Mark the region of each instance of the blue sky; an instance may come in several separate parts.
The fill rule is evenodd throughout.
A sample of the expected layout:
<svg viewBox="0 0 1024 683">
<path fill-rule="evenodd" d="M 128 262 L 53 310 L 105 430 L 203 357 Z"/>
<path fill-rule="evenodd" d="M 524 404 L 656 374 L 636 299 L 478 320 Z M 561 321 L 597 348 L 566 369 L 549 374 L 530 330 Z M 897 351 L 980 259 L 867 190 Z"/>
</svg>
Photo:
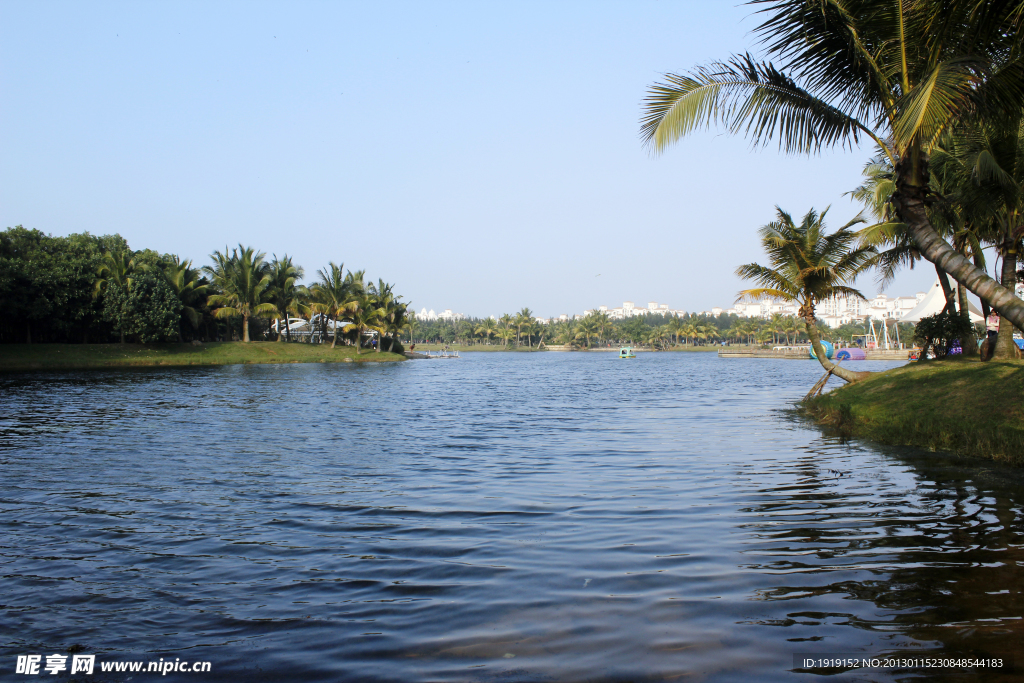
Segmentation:
<svg viewBox="0 0 1024 683">
<path fill-rule="evenodd" d="M 20 224 L 52 233 L 121 233 L 134 248 L 149 247 L 206 263 L 209 252 L 242 242 L 269 253 L 289 253 L 306 268 L 308 282 L 330 259 L 394 283 L 415 308 L 449 308 L 479 317 L 530 307 L 540 315 L 573 314 L 594 306 L 654 300 L 694 311 L 731 303 L 742 284 L 732 273 L 740 263 L 761 259 L 755 229 L 772 219 L 776 203 L 795 214 L 832 205 L 830 224 L 837 228 L 859 210 L 842 194 L 856 185 L 869 148 L 796 158 L 712 131 L 694 135 L 658 158 L 647 153 L 638 138 L 641 99 L 661 74 L 756 48 L 750 8 L 715 2 L 507 2 L 69 3 L 0 2 L 0 226 Z M 926 268 L 899 277 L 889 294 L 913 293 L 932 284 L 934 272 Z M 860 281 L 868 297 L 877 290 L 872 278 Z"/>
</svg>

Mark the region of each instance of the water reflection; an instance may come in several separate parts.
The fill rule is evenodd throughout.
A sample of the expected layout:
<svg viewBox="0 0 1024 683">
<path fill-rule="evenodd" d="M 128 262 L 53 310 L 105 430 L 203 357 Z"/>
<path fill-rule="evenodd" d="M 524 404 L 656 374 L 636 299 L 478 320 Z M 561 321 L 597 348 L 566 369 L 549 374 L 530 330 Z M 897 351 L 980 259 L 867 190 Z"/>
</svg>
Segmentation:
<svg viewBox="0 0 1024 683">
<path fill-rule="evenodd" d="M 79 644 L 102 659 L 208 658 L 219 680 L 661 681 L 795 680 L 793 653 L 964 653 L 1014 657 L 1021 641 L 1021 479 L 998 468 L 981 469 L 935 455 L 839 443 L 792 419 L 780 406 L 801 396 L 820 374 L 811 362 L 732 360 L 689 354 L 646 355 L 629 364 L 595 354 L 481 354 L 454 361 L 363 367 L 296 365 L 0 377 L 0 528 L 7 628 L 1 662 L 23 653 L 49 654 Z M 914 674 L 852 671 L 839 680 L 898 680 Z M 1011 680 L 975 671 L 961 680 Z"/>
</svg>

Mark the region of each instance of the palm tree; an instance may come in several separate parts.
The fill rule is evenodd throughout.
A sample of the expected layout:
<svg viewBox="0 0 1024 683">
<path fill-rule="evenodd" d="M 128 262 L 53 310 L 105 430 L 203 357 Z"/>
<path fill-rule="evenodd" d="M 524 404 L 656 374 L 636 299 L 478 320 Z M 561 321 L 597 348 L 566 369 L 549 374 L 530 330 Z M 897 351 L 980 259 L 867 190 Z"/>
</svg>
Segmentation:
<svg viewBox="0 0 1024 683">
<path fill-rule="evenodd" d="M 380 333 L 384 327 L 382 323 L 382 310 L 376 307 L 373 297 L 365 293 L 351 296 L 345 307 L 346 317 L 351 321 L 343 328 L 345 332 L 356 330 L 356 353 L 359 354 L 362 343 L 362 335 L 365 330 L 373 330 Z M 358 281 L 354 281 L 350 284 L 356 285 Z"/>
<path fill-rule="evenodd" d="M 265 300 L 272 282 L 268 264 L 264 262 L 264 253 L 256 253 L 253 248 L 240 245 L 216 282 L 222 293 L 211 295 L 208 299 L 209 305 L 217 307 L 214 311 L 215 316 L 225 318 L 238 315 L 243 317 L 243 342 L 250 342 L 249 329 L 249 321 L 252 316 L 275 312 L 275 306 Z M 213 256 L 216 264 L 221 265 L 217 257 L 218 251 Z"/>
<path fill-rule="evenodd" d="M 515 322 L 517 329 L 517 346 L 521 345 L 521 333 L 523 326 L 533 321 L 533 314 L 528 307 L 524 307 L 515 317 Z"/>
<path fill-rule="evenodd" d="M 679 336 L 685 327 L 683 320 L 677 316 L 672 316 L 667 324 L 668 331 L 673 335 L 675 344 L 677 347 L 679 344 Z"/>
<path fill-rule="evenodd" d="M 172 255 L 171 260 L 163 264 L 162 271 L 168 283 L 177 296 L 182 305 L 182 316 L 187 320 L 194 330 L 199 328 L 202 315 L 198 309 L 202 307 L 208 295 L 209 284 L 202 278 L 198 269 L 192 268 L 192 263 L 188 260 L 183 261 L 176 255 Z M 182 341 L 181 325 L 179 321 L 178 340 Z"/>
<path fill-rule="evenodd" d="M 97 271 L 93 297 L 97 297 L 107 291 L 111 285 L 122 289 L 127 290 L 131 284 L 135 272 L 141 269 L 141 265 L 137 261 L 137 253 L 124 249 L 116 253 L 108 251 L 104 254 Z M 123 327 L 120 331 L 120 343 L 126 343 Z"/>
<path fill-rule="evenodd" d="M 347 311 L 353 296 L 352 280 L 344 274 L 344 264 L 339 265 L 331 261 L 327 267 L 318 271 L 319 280 L 312 288 L 312 302 L 309 310 L 319 313 L 331 321 L 333 330 L 331 349 L 335 348 L 338 337 L 338 319 L 341 314 Z"/>
<path fill-rule="evenodd" d="M 401 297 L 395 297 L 393 293 L 393 285 L 387 283 L 382 279 L 378 279 L 378 284 L 370 283 L 368 289 L 379 312 L 380 329 L 378 342 L 375 347 L 375 351 L 379 353 L 383 345 L 383 336 L 387 333 L 399 312 L 400 305 L 398 301 Z"/>
<path fill-rule="evenodd" d="M 389 335 L 389 342 L 388 349 L 389 353 L 393 348 L 394 340 L 399 338 L 402 330 L 409 328 L 414 325 L 416 321 L 407 317 L 411 312 L 408 308 L 408 303 L 395 301 L 393 308 L 385 313 L 385 325 L 386 331 Z"/>
<path fill-rule="evenodd" d="M 754 30 L 762 36 L 768 56 L 782 60 L 781 68 L 745 55 L 697 68 L 687 75 L 668 74 L 648 91 L 641 131 L 648 145 L 659 152 L 697 128 L 717 123 L 762 145 L 775 138 L 786 152 L 813 153 L 827 147 L 852 146 L 862 138 L 873 140 L 896 171 L 892 206 L 923 257 L 939 266 L 1018 326 L 1024 328 L 1024 302 L 962 255 L 934 229 L 927 210 L 930 188 L 929 156 L 942 132 L 969 123 L 988 125 L 1004 119 L 1008 112 L 1019 112 L 1024 102 L 1024 77 L 1020 3 L 967 0 L 857 0 L 809 2 L 805 0 L 764 0 L 763 22 Z"/>
<path fill-rule="evenodd" d="M 581 319 L 576 325 L 576 338 L 584 341 L 584 347 L 589 348 L 591 339 L 597 332 L 597 327 L 595 319 L 592 314 Z"/>
<path fill-rule="evenodd" d="M 979 237 L 994 245 L 1001 262 L 1000 284 L 1012 291 L 1016 285 L 1019 254 L 1024 247 L 1024 109 L 1001 126 L 978 126 L 961 144 L 956 155 L 943 156 L 939 162 L 949 160 L 956 187 L 954 199 L 966 220 L 975 230 L 963 230 L 964 239 L 963 250 L 976 252 L 976 261 L 983 259 L 974 239 Z M 995 358 L 1014 358 L 1019 353 L 1013 340 L 1013 323 L 1003 309 L 997 308 L 1000 318 L 995 354 Z M 967 316 L 966 306 L 961 306 L 963 316 Z"/>
<path fill-rule="evenodd" d="M 515 331 L 510 327 L 501 327 L 497 330 L 496 335 L 497 338 L 502 339 L 504 348 L 507 348 L 508 342 L 512 340 L 515 336 Z"/>
<path fill-rule="evenodd" d="M 771 265 L 767 267 L 752 263 L 738 267 L 735 273 L 743 279 L 756 281 L 760 287 L 741 291 L 740 298 L 753 299 L 776 298 L 800 303 L 800 312 L 817 358 L 824 368 L 848 382 L 854 382 L 870 374 L 853 372 L 832 364 L 826 357 L 815 322 L 815 308 L 818 303 L 835 297 L 864 297 L 859 291 L 848 286 L 861 273 L 872 265 L 876 251 L 870 247 L 856 246 L 857 236 L 849 228 L 857 219 L 828 235 L 824 223 L 826 211 L 819 215 L 812 208 L 798 226 L 786 212 L 777 208 L 777 220 L 760 228 L 759 235 Z"/>
<path fill-rule="evenodd" d="M 492 317 L 488 317 L 481 322 L 475 329 L 475 333 L 479 335 L 483 335 L 489 345 L 491 336 L 495 334 L 498 330 L 498 322 Z"/>
<path fill-rule="evenodd" d="M 304 304 L 303 300 L 308 294 L 305 288 L 295 283 L 303 278 L 304 272 L 302 267 L 293 265 L 292 258 L 286 254 L 279 260 L 275 253 L 269 269 L 272 282 L 269 294 L 269 299 L 276 309 L 275 315 L 279 320 L 283 319 L 284 329 L 278 329 L 278 341 L 284 340 L 291 341 L 289 319 L 289 314 L 293 312 L 301 314 L 308 313 L 309 307 Z"/>
</svg>

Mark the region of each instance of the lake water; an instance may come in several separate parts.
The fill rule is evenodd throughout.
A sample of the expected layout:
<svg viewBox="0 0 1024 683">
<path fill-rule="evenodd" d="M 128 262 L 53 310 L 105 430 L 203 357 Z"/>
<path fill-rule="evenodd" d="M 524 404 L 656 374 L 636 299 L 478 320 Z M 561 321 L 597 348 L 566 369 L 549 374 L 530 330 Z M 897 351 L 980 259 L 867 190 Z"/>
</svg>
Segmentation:
<svg viewBox="0 0 1024 683">
<path fill-rule="evenodd" d="M 822 678 L 825 672 L 798 673 L 793 656 L 1019 658 L 1023 641 L 1024 490 L 1017 472 L 916 451 L 840 442 L 801 422 L 787 410 L 822 373 L 813 362 L 717 358 L 714 354 L 663 353 L 622 361 L 609 354 L 478 354 L 461 358 L 376 365 L 292 365 L 0 376 L 0 680 L 38 680 L 14 674 L 17 654 L 95 653 L 96 673 L 75 680 L 304 681 L 800 681 Z M 833 675 L 829 680 L 1021 680 L 1009 671 L 873 669 Z M 100 661 L 211 661 L 211 674 L 101 674 Z M 857 367 L 880 370 L 894 364 L 867 362 Z"/>
</svg>

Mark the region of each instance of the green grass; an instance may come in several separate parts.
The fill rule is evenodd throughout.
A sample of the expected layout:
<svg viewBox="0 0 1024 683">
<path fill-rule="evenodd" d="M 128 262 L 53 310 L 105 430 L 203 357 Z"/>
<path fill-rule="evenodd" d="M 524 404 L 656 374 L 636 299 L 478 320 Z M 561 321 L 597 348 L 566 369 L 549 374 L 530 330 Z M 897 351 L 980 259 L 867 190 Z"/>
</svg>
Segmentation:
<svg viewBox="0 0 1024 683">
<path fill-rule="evenodd" d="M 221 342 L 193 346 L 189 344 L 155 344 L 151 345 L 131 344 L 14 344 L 0 345 L 0 371 L 51 370 L 123 367 L 228 365 L 239 364 L 400 361 L 405 359 L 401 354 L 365 350 L 357 356 L 353 347 L 340 346 L 332 350 L 329 345 L 268 342 Z"/>
<path fill-rule="evenodd" d="M 987 458 L 1020 466 L 1024 465 L 1024 361 L 990 361 L 986 363 L 969 359 L 915 363 L 885 372 L 803 403 L 801 408 L 820 424 L 843 436 L 854 436 L 894 445 L 909 445 L 950 452 L 958 455 Z"/>
</svg>

